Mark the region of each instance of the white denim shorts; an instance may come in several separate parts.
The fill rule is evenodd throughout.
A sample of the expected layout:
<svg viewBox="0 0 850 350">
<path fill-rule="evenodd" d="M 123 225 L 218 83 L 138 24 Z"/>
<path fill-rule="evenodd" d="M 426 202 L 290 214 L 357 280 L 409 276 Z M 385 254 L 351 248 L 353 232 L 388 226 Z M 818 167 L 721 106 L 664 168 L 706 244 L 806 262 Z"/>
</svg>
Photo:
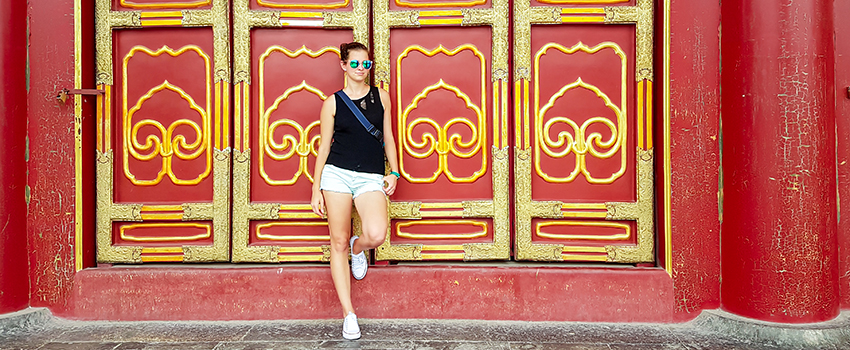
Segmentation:
<svg viewBox="0 0 850 350">
<path fill-rule="evenodd" d="M 322 170 L 320 184 L 320 189 L 328 191 L 352 194 L 353 199 L 364 193 L 374 191 L 384 191 L 383 180 L 383 175 L 370 173 L 358 172 L 340 168 L 327 163 Z"/>
</svg>

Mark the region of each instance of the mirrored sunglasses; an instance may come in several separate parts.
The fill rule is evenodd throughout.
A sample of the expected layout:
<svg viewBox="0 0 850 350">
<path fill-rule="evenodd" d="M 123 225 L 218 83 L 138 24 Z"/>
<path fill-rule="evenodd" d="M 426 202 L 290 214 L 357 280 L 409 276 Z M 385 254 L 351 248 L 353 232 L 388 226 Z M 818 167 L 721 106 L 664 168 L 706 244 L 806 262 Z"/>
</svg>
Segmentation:
<svg viewBox="0 0 850 350">
<path fill-rule="evenodd" d="M 373 62 L 370 60 L 363 60 L 362 63 L 362 67 L 367 70 L 372 68 Z M 356 69 L 360 66 L 360 62 L 357 60 L 350 60 L 348 65 L 352 68 Z"/>
</svg>

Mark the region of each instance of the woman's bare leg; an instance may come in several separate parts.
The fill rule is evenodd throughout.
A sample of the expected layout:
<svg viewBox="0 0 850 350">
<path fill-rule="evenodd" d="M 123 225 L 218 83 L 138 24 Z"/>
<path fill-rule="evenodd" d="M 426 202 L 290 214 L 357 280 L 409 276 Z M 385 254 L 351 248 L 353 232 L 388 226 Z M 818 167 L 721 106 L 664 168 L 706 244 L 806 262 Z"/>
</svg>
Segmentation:
<svg viewBox="0 0 850 350">
<path fill-rule="evenodd" d="M 348 257 L 351 220 L 351 210 L 352 194 L 327 191 L 323 191 L 327 213 L 328 223 L 331 241 L 331 251 L 330 264 L 333 282 L 339 298 L 343 311 L 343 318 L 350 312 L 354 312 L 351 300 L 350 285 L 350 270 Z"/>
<path fill-rule="evenodd" d="M 358 254 L 365 249 L 372 249 L 378 247 L 385 241 L 388 224 L 387 202 L 386 195 L 380 191 L 372 191 L 361 194 L 354 200 L 355 206 L 362 222 L 362 233 L 360 238 L 356 240 L 352 249 L 352 254 Z"/>
</svg>

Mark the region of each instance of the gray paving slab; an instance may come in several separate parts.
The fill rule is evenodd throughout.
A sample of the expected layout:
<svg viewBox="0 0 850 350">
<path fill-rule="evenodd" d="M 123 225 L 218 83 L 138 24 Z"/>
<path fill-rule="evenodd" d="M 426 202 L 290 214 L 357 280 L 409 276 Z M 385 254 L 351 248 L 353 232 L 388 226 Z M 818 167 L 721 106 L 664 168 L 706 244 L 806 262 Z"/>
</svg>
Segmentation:
<svg viewBox="0 0 850 350">
<path fill-rule="evenodd" d="M 640 350 L 646 349 L 687 350 L 778 350 L 802 349 L 850 350 L 850 313 L 845 313 L 834 321 L 810 325 L 789 325 L 754 322 L 717 311 L 705 312 L 695 320 L 684 324 L 635 324 L 448 320 L 426 320 L 360 319 L 363 338 L 354 342 L 341 339 L 341 320 L 259 321 L 204 322 L 196 321 L 170 322 L 87 322 L 58 319 L 44 309 L 32 309 L 11 315 L 0 315 L 0 350 L 24 349 L 47 350 L 267 350 L 312 349 L 486 350 Z"/>
</svg>

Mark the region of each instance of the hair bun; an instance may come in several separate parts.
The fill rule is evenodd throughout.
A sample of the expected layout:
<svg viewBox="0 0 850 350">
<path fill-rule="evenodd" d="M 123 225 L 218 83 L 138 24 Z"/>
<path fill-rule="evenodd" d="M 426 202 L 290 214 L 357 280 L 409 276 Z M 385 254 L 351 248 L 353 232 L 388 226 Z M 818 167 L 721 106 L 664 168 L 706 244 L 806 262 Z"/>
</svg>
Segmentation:
<svg viewBox="0 0 850 350">
<path fill-rule="evenodd" d="M 348 43 L 342 43 L 339 48 L 340 48 L 340 57 L 342 61 L 347 61 L 349 56 L 349 52 L 356 50 L 362 50 L 368 52 L 367 48 L 364 44 L 357 42 L 350 42 Z"/>
</svg>

